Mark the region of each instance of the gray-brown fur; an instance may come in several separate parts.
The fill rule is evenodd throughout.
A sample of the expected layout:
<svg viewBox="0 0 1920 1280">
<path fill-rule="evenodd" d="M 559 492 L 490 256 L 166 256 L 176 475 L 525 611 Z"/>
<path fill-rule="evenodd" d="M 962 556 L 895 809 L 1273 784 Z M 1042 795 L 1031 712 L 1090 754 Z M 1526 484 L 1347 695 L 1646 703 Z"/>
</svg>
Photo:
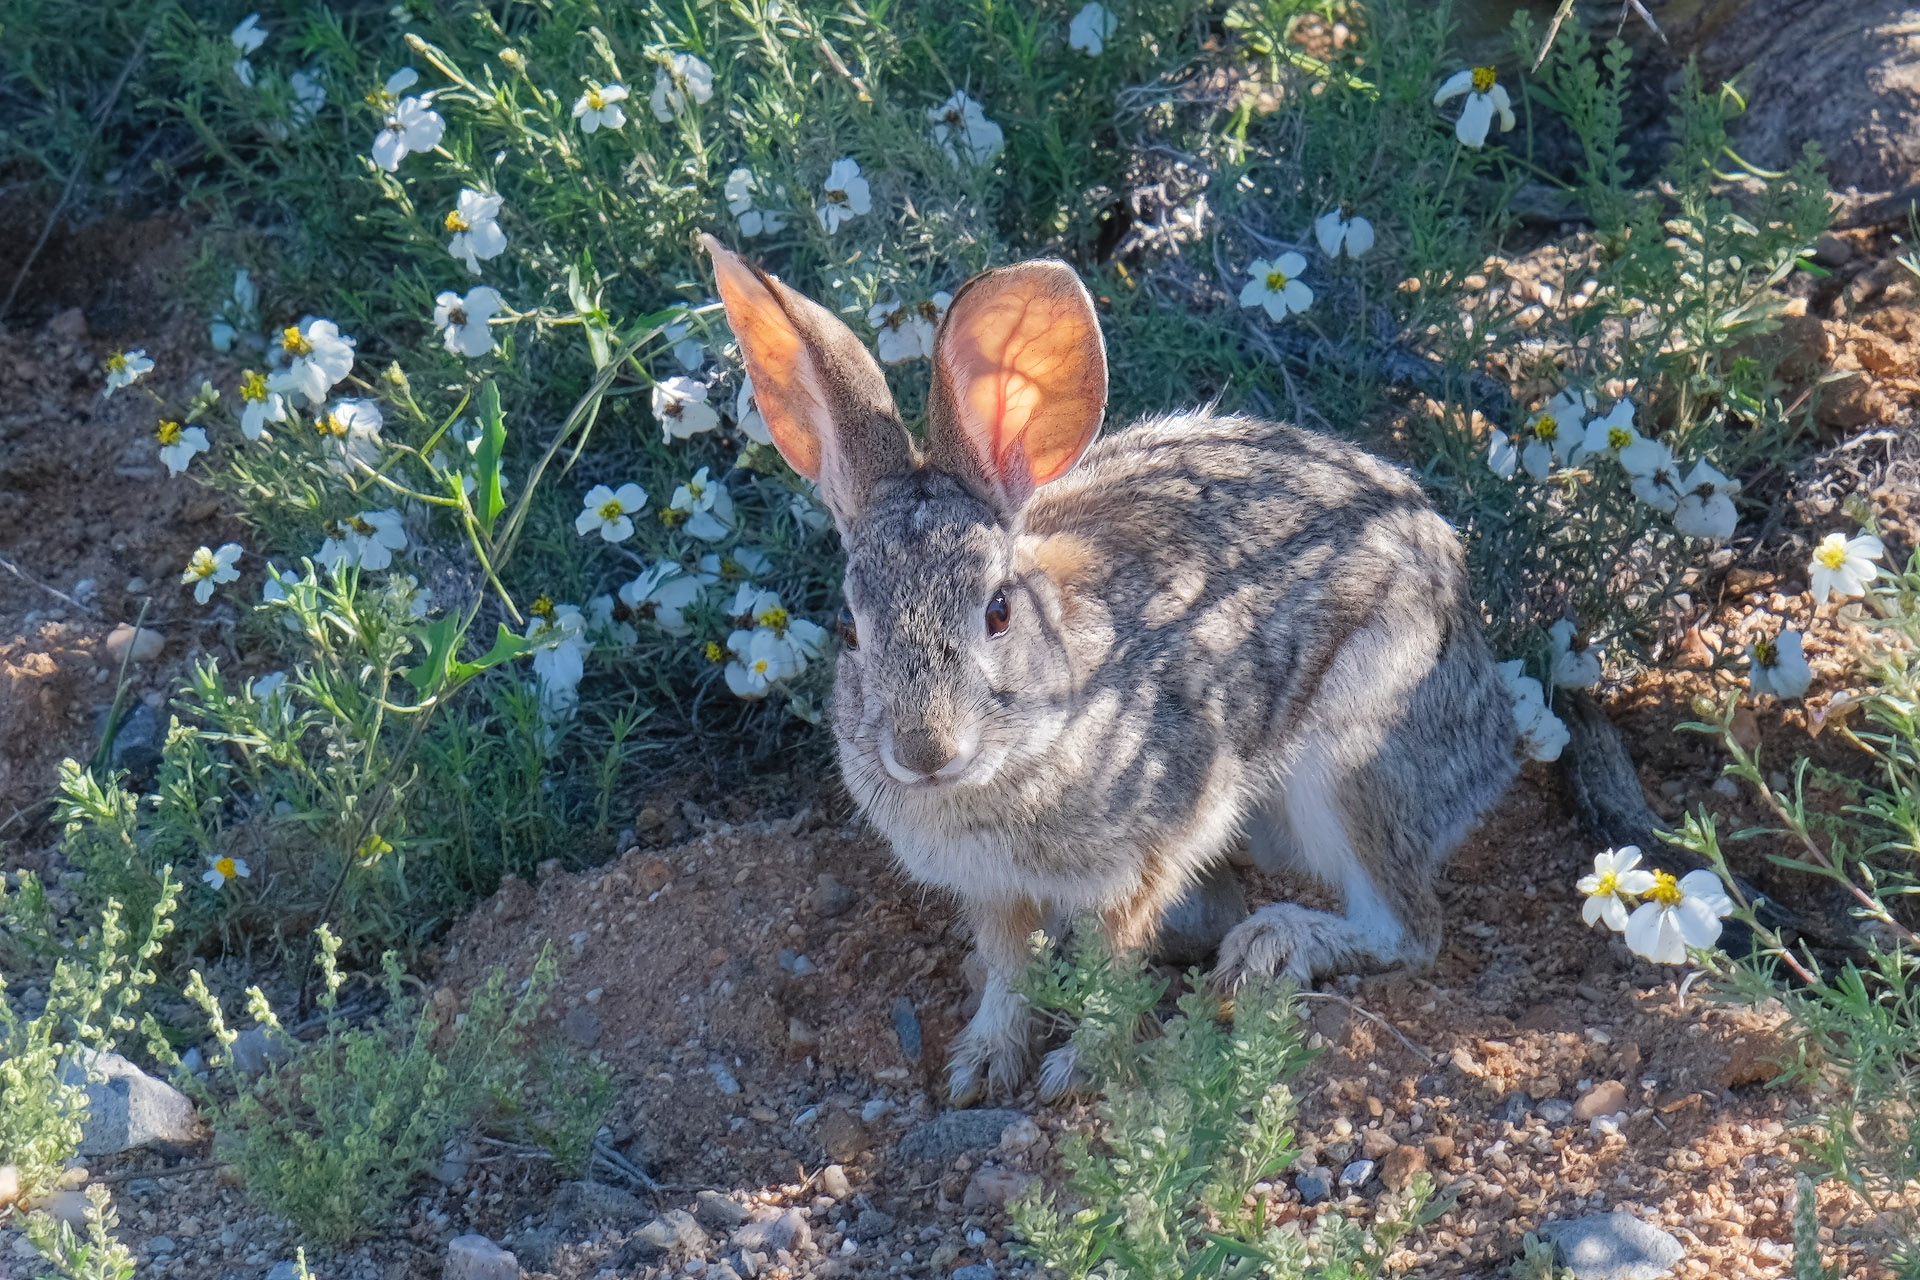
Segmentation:
<svg viewBox="0 0 1920 1280">
<path fill-rule="evenodd" d="M 1115 947 L 1143 947 L 1184 890 L 1211 872 L 1244 835 L 1263 864 L 1295 863 L 1346 894 L 1345 916 L 1280 903 L 1255 911 L 1222 942 L 1218 980 L 1432 960 L 1441 931 L 1433 884 L 1441 862 L 1515 774 L 1513 709 L 1477 629 L 1456 538 L 1407 474 L 1350 445 L 1288 425 L 1200 412 L 1146 421 L 1096 441 L 1068 474 L 1038 487 L 994 483 L 993 460 L 956 420 L 951 390 L 935 400 L 928 455 L 949 462 L 938 470 L 907 447 L 845 507 L 846 593 L 860 641 L 839 659 L 833 718 L 843 772 L 854 797 L 915 877 L 953 889 L 966 902 L 987 972 L 980 1010 L 949 1056 L 955 1096 L 1016 1083 L 1029 1064 L 1026 1010 L 1011 988 L 1038 922 L 1081 911 L 1098 912 Z M 982 615 L 997 590 L 1008 604 L 1005 634 L 990 636 Z M 1052 1060 L 1043 1082 L 1057 1089 L 1072 1063 Z M 958 298 L 946 325 L 970 323 Z"/>
</svg>

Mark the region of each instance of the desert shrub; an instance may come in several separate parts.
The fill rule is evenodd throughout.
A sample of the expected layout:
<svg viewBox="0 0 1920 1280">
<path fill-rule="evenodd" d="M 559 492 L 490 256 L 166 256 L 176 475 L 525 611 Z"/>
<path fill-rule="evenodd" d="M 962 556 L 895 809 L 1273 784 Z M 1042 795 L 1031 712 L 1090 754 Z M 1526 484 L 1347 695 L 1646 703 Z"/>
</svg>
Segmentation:
<svg viewBox="0 0 1920 1280">
<path fill-rule="evenodd" d="M 24 1226 L 28 1240 L 56 1273 L 41 1280 L 132 1280 L 138 1268 L 129 1248 L 111 1233 L 120 1223 L 106 1186 L 96 1183 L 87 1189 L 86 1236 L 84 1242 L 68 1222 L 56 1220 L 44 1213 L 30 1213 Z"/>
</svg>

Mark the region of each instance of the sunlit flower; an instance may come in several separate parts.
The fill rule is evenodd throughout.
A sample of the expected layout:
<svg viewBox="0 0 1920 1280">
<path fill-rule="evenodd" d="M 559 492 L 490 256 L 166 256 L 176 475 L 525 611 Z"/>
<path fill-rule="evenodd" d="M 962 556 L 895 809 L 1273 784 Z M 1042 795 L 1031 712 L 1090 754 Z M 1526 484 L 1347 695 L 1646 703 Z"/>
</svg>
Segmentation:
<svg viewBox="0 0 1920 1280">
<path fill-rule="evenodd" d="M 644 509 L 647 495 L 637 483 L 625 483 L 616 490 L 604 484 L 595 486 L 586 493 L 582 511 L 576 518 L 576 530 L 582 537 L 597 532 L 606 542 L 617 543 L 630 537 L 635 529 L 630 515 Z"/>
<path fill-rule="evenodd" d="M 1374 246 L 1375 234 L 1372 225 L 1364 216 L 1345 217 L 1342 208 L 1335 208 L 1315 221 L 1313 229 L 1318 244 L 1328 257 L 1337 257 L 1343 249 L 1350 258 L 1357 258 L 1365 255 Z"/>
<path fill-rule="evenodd" d="M 1560 619 L 1549 630 L 1552 646 L 1552 679 L 1557 688 L 1589 688 L 1600 680 L 1602 672 L 1600 655 L 1590 647 L 1586 638 L 1578 634 L 1574 622 L 1568 619 Z"/>
<path fill-rule="evenodd" d="M 203 546 L 193 553 L 181 577 L 182 585 L 192 585 L 195 602 L 205 605 L 210 599 L 215 587 L 236 580 L 239 576 L 235 564 L 242 554 L 242 548 L 236 543 L 226 543 L 216 551 Z"/>
<path fill-rule="evenodd" d="M 755 548 L 740 546 L 725 554 L 710 552 L 702 556 L 698 562 L 700 572 L 708 583 L 716 581 L 737 582 L 764 574 L 772 569 L 772 561 L 766 553 Z"/>
<path fill-rule="evenodd" d="M 1607 415 L 1595 418 L 1588 422 L 1581 437 L 1581 456 L 1603 454 L 1618 460 L 1630 449 L 1642 442 L 1643 438 L 1633 426 L 1635 407 L 1630 399 L 1622 397 L 1614 405 Z"/>
<path fill-rule="evenodd" d="M 724 183 L 723 193 L 730 213 L 734 215 L 742 235 L 749 238 L 763 234 L 776 234 L 786 226 L 786 216 L 781 213 L 756 207 L 753 195 L 759 183 L 749 168 L 733 169 Z"/>
<path fill-rule="evenodd" d="M 1498 82 L 1492 65 L 1460 70 L 1445 82 L 1434 95 L 1433 103 L 1436 107 L 1464 94 L 1467 101 L 1456 124 L 1456 136 L 1463 145 L 1475 148 L 1483 146 L 1494 114 L 1500 115 L 1502 132 L 1514 129 L 1515 119 L 1508 93 Z"/>
<path fill-rule="evenodd" d="M 154 364 L 146 355 L 143 348 L 111 354 L 104 363 L 106 381 L 103 397 L 110 398 L 114 391 L 128 386 L 153 369 Z"/>
<path fill-rule="evenodd" d="M 1644 438 L 1621 453 L 1620 462 L 1631 478 L 1630 487 L 1636 499 L 1656 510 L 1670 514 L 1674 512 L 1681 496 L 1679 471 L 1669 446 L 1658 440 Z"/>
<path fill-rule="evenodd" d="M 444 227 L 453 234 L 447 248 L 452 257 L 464 260 L 470 274 L 481 275 L 480 261 L 495 258 L 507 248 L 507 237 L 496 221 L 503 205 L 503 197 L 497 194 L 485 194 L 464 188 L 458 196 L 455 210 L 449 212 L 444 219 Z"/>
<path fill-rule="evenodd" d="M 1496 428 L 1491 431 L 1488 458 L 1488 464 L 1491 470 L 1502 479 L 1511 479 L 1519 465 L 1519 448 L 1505 431 Z"/>
<path fill-rule="evenodd" d="M 735 426 L 754 443 L 771 446 L 773 443 L 770 431 L 754 400 L 753 384 L 750 377 L 744 377 L 735 399 L 734 410 Z"/>
<path fill-rule="evenodd" d="M 1535 479 L 1545 479 L 1556 466 L 1569 465 L 1580 453 L 1585 438 L 1581 422 L 1594 405 L 1590 392 L 1570 387 L 1557 393 L 1527 422 L 1526 431 L 1529 440 L 1521 452 L 1521 466 Z"/>
<path fill-rule="evenodd" d="M 433 324 L 442 331 L 444 345 L 448 351 L 471 358 L 488 355 L 497 347 L 490 331 L 490 319 L 503 309 L 503 300 L 492 287 L 481 285 L 473 288 L 464 297 L 452 291 L 444 291 L 437 296 Z"/>
<path fill-rule="evenodd" d="M 1571 738 L 1566 726 L 1547 706 L 1543 687 L 1539 681 L 1523 674 L 1524 663 L 1518 659 L 1500 663 L 1500 674 L 1514 700 L 1514 713 L 1520 748 L 1531 759 L 1543 762 L 1555 761 Z"/>
<path fill-rule="evenodd" d="M 579 121 L 583 133 L 590 134 L 603 127 L 615 130 L 623 128 L 627 117 L 619 104 L 627 99 L 629 91 L 622 85 L 617 83 L 604 86 L 590 84 L 573 106 L 572 116 Z"/>
<path fill-rule="evenodd" d="M 401 99 L 395 106 L 372 144 L 372 157 L 378 168 L 393 173 L 410 153 L 431 151 L 440 145 L 446 122 L 431 106 L 431 94 Z M 388 82 L 390 92 L 399 92 L 391 87 L 404 74 L 418 76 L 409 69 L 404 69 Z"/>
<path fill-rule="evenodd" d="M 571 715 L 578 704 L 577 687 L 584 674 L 584 660 L 592 645 L 585 635 L 585 621 L 577 605 L 556 604 L 543 595 L 530 606 L 525 638 L 533 642 L 532 666 L 539 683 L 542 714 L 550 720 Z"/>
<path fill-rule="evenodd" d="M 816 209 L 817 216 L 826 234 L 833 235 L 847 219 L 869 213 L 871 209 L 870 185 L 855 160 L 848 156 L 834 163 L 822 185 L 823 199 Z"/>
<path fill-rule="evenodd" d="M 1740 491 L 1740 483 L 1728 478 L 1703 460 L 1696 464 L 1679 486 L 1681 492 L 1673 516 L 1674 527 L 1684 535 L 1720 542 L 1731 536 L 1737 527 L 1738 514 L 1731 495 Z"/>
<path fill-rule="evenodd" d="M 1280 321 L 1291 313 L 1304 312 L 1311 306 L 1314 296 L 1312 289 L 1298 278 L 1307 265 L 1303 256 L 1294 252 L 1285 252 L 1271 262 L 1257 259 L 1250 263 L 1248 270 L 1249 280 L 1240 293 L 1240 303 L 1243 308 L 1264 307 L 1271 320 Z"/>
<path fill-rule="evenodd" d="M 684 112 L 689 98 L 696 104 L 704 104 L 711 100 L 713 76 L 711 66 L 692 54 L 678 53 L 671 56 L 669 66 L 657 70 L 655 83 L 650 96 L 650 104 L 657 121 L 670 123 Z"/>
<path fill-rule="evenodd" d="M 886 365 L 932 356 L 938 324 L 951 302 L 952 295 L 942 290 L 934 294 L 931 300 L 909 307 L 895 301 L 874 304 L 869 311 L 869 322 L 878 332 L 876 347 L 879 360 Z"/>
<path fill-rule="evenodd" d="M 204 429 L 197 426 L 185 427 L 178 421 L 163 420 L 158 425 L 154 436 L 160 445 L 159 456 L 172 475 L 178 475 L 186 469 L 195 455 L 208 451 L 209 445 Z"/>
<path fill-rule="evenodd" d="M 1117 27 L 1117 18 L 1101 4 L 1094 2 L 1085 5 L 1076 13 L 1069 25 L 1069 47 L 1095 57 L 1103 52 L 1105 41 L 1111 38 Z"/>
<path fill-rule="evenodd" d="M 1722 932 L 1721 918 L 1731 913 L 1734 906 L 1714 872 L 1699 868 L 1678 879 L 1664 870 L 1653 873 L 1655 883 L 1643 892 L 1646 899 L 1632 913 L 1623 932 L 1630 950 L 1655 963 L 1684 964 L 1688 950 L 1712 947 Z"/>
<path fill-rule="evenodd" d="M 1756 695 L 1771 695 L 1779 699 L 1802 697 L 1810 685 L 1812 676 L 1809 665 L 1803 655 L 1803 637 L 1799 631 L 1784 628 L 1773 640 L 1757 640 L 1746 646 L 1750 689 Z"/>
<path fill-rule="evenodd" d="M 1861 534 L 1849 540 L 1840 532 L 1828 534 L 1817 547 L 1809 564 L 1812 591 L 1816 605 L 1827 602 L 1834 593 L 1843 598 L 1863 595 L 1867 587 L 1878 575 L 1880 569 L 1872 562 L 1880 559 L 1884 553 L 1882 541 L 1872 534 Z"/>
<path fill-rule="evenodd" d="M 392 552 L 407 548 L 408 540 L 399 511 L 390 508 L 377 511 L 369 511 L 328 526 L 326 540 L 314 559 L 321 565 L 336 572 L 355 565 L 374 571 L 385 569 L 392 563 Z"/>
<path fill-rule="evenodd" d="M 706 584 L 674 562 L 662 560 L 619 589 L 619 597 L 637 617 L 649 618 L 667 634 L 680 637 L 690 634 L 691 628 L 685 619 L 685 612 L 700 600 Z"/>
<path fill-rule="evenodd" d="M 718 413 L 708 401 L 708 388 L 703 384 L 685 376 L 675 376 L 656 383 L 651 393 L 652 409 L 662 426 L 665 441 L 684 439 L 714 429 L 720 422 Z"/>
<path fill-rule="evenodd" d="M 296 123 L 303 124 L 311 120 L 325 104 L 327 97 L 326 89 L 317 76 L 310 68 L 294 71 L 289 77 L 289 85 L 295 97 L 290 109 L 290 114 Z"/>
<path fill-rule="evenodd" d="M 256 370 L 245 370 L 240 379 L 239 394 L 243 405 L 240 424 L 244 435 L 250 440 L 259 440 L 267 423 L 281 423 L 287 420 L 287 410 L 283 396 L 269 387 L 267 378 Z"/>
<path fill-rule="evenodd" d="M 736 630 L 729 637 L 726 648 L 736 656 L 727 664 L 724 675 L 729 689 L 744 700 L 765 697 L 773 683 L 790 678 L 804 669 L 804 660 L 792 642 L 770 630 L 762 628 L 753 630 Z"/>
<path fill-rule="evenodd" d="M 265 42 L 268 32 L 259 25 L 259 15 L 251 12 L 230 33 L 230 41 L 241 53 L 232 66 L 235 75 L 244 86 L 252 87 L 254 83 L 254 69 L 246 55 L 258 49 Z"/>
<path fill-rule="evenodd" d="M 963 91 L 956 91 L 943 103 L 927 109 L 927 118 L 932 124 L 932 139 L 957 166 L 963 159 L 976 165 L 990 162 L 1004 146 L 1004 133 L 999 125 L 986 117 L 982 105 Z"/>
<path fill-rule="evenodd" d="M 380 432 L 384 424 L 384 414 L 376 402 L 364 399 L 342 399 L 314 419 L 315 429 L 338 451 L 338 457 L 329 461 L 329 468 L 338 474 L 351 474 L 362 468 L 373 469 L 380 460 L 383 442 Z"/>
<path fill-rule="evenodd" d="M 282 392 L 298 392 L 314 405 L 323 403 L 332 387 L 348 376 L 354 365 L 354 341 L 340 334 L 336 325 L 329 320 L 310 318 L 297 327 L 286 327 L 280 336 L 280 350 L 289 363 L 269 376 L 269 388 Z"/>
<path fill-rule="evenodd" d="M 1641 896 L 1655 887 L 1654 873 L 1638 868 L 1642 853 L 1637 846 L 1627 845 L 1618 850 L 1606 850 L 1594 856 L 1593 872 L 1579 879 L 1576 887 L 1586 898 L 1582 911 L 1583 921 L 1590 926 L 1602 921 L 1613 931 L 1622 931 L 1628 923 L 1628 904 L 1624 898 Z"/>
<path fill-rule="evenodd" d="M 603 594 L 589 598 L 585 613 L 586 629 L 589 636 L 624 645 L 631 645 L 637 641 L 639 634 L 631 622 L 634 613 L 628 606 L 611 594 Z"/>
<path fill-rule="evenodd" d="M 730 493 L 723 482 L 709 479 L 709 469 L 703 466 L 684 484 L 677 487 L 667 512 L 662 514 L 675 513 L 671 523 L 684 523 L 685 531 L 692 536 L 709 541 L 719 540 L 731 532 L 734 522 L 734 511 Z"/>
<path fill-rule="evenodd" d="M 209 865 L 202 875 L 202 880 L 214 889 L 221 889 L 232 880 L 250 876 L 250 869 L 246 860 L 228 855 L 209 857 Z"/>
</svg>

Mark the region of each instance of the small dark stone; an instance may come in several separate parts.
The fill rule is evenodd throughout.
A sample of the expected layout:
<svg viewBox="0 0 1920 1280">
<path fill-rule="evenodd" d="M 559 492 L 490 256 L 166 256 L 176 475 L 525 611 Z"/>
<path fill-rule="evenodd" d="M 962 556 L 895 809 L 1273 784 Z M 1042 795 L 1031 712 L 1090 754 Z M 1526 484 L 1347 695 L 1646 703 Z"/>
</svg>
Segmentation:
<svg viewBox="0 0 1920 1280">
<path fill-rule="evenodd" d="M 150 779 L 161 764 L 166 728 L 156 711 L 142 702 L 136 702 L 124 716 L 115 733 L 111 750 L 111 764 L 113 768 L 127 770 L 137 780 Z"/>
<path fill-rule="evenodd" d="M 892 1009 L 892 1025 L 904 1053 L 910 1063 L 919 1064 L 922 1054 L 922 1033 L 913 1004 L 909 998 L 904 995 L 896 999 Z"/>
<path fill-rule="evenodd" d="M 870 1243 L 889 1236 L 895 1231 L 895 1222 L 892 1216 L 878 1209 L 868 1208 L 861 1211 L 853 1226 L 853 1237 L 864 1243 Z"/>
<path fill-rule="evenodd" d="M 526 1269 L 531 1272 L 551 1271 L 560 1236 L 559 1229 L 551 1227 L 540 1227 L 523 1232 L 512 1240 L 512 1251 Z"/>
<path fill-rule="evenodd" d="M 949 1274 L 949 1280 L 996 1280 L 996 1269 L 989 1263 L 977 1263 L 957 1268 Z"/>
<path fill-rule="evenodd" d="M 1493 1112 L 1491 1118 L 1493 1122 L 1511 1124 L 1516 1126 L 1523 1125 L 1533 1104 L 1531 1096 L 1525 1090 L 1516 1090 L 1508 1095 Z"/>
<path fill-rule="evenodd" d="M 1538 1234 L 1554 1242 L 1564 1264 L 1577 1280 L 1659 1280 L 1685 1257 L 1685 1248 L 1676 1237 L 1622 1210 L 1570 1220 L 1552 1221 L 1542 1224 Z"/>
<path fill-rule="evenodd" d="M 568 1011 L 562 1022 L 562 1029 L 567 1037 L 583 1048 L 593 1048 L 602 1034 L 602 1024 L 598 1014 L 589 1006 L 583 1005 Z"/>
<path fill-rule="evenodd" d="M 843 1164 L 858 1158 L 870 1149 L 871 1143 L 865 1127 L 859 1118 L 844 1108 L 832 1107 L 822 1111 L 817 1128 L 817 1138 L 832 1161 Z"/>
<path fill-rule="evenodd" d="M 746 1221 L 748 1211 L 744 1206 L 721 1193 L 713 1190 L 703 1190 L 698 1193 L 694 1210 L 695 1217 L 709 1227 L 730 1232 Z"/>
<path fill-rule="evenodd" d="M 809 902 L 817 915 L 826 918 L 838 917 L 851 908 L 854 900 L 854 893 L 831 874 L 823 873 L 817 877 L 816 885 L 809 895 Z"/>
<path fill-rule="evenodd" d="M 1295 1176 L 1295 1188 L 1304 1203 L 1313 1204 L 1327 1200 L 1331 1194 L 1333 1183 L 1332 1175 L 1329 1170 L 1317 1167 L 1307 1167 L 1298 1171 Z"/>
</svg>

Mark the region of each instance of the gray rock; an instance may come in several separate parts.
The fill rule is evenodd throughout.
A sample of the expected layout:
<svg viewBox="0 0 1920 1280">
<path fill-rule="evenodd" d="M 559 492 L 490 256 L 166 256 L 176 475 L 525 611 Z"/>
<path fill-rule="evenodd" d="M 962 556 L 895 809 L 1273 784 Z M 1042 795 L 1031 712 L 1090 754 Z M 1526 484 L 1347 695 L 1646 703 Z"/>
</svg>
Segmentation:
<svg viewBox="0 0 1920 1280">
<path fill-rule="evenodd" d="M 161 764 L 166 727 L 155 710 L 139 701 L 125 715 L 115 734 L 111 751 L 112 768 L 126 770 L 140 778 L 149 777 Z"/>
<path fill-rule="evenodd" d="M 989 1263 L 978 1263 L 957 1268 L 949 1274 L 949 1280 L 996 1280 L 996 1269 Z"/>
<path fill-rule="evenodd" d="M 741 1087 L 737 1079 L 724 1063 L 714 1062 L 706 1068 L 707 1073 L 711 1076 L 717 1089 L 723 1094 L 730 1096 L 739 1095 Z"/>
<path fill-rule="evenodd" d="M 1295 1188 L 1304 1203 L 1312 1204 L 1327 1200 L 1331 1195 L 1333 1184 L 1332 1171 L 1319 1167 L 1308 1167 L 1299 1170 L 1295 1176 Z"/>
<path fill-rule="evenodd" d="M 513 1252 L 526 1270 L 536 1272 L 551 1271 L 560 1239 L 560 1231 L 552 1227 L 540 1227 L 520 1233 L 513 1241 Z"/>
<path fill-rule="evenodd" d="M 442 1274 L 444 1280 L 520 1280 L 521 1273 L 519 1262 L 514 1254 L 504 1250 L 484 1235 L 466 1234 L 454 1238 L 449 1242 L 447 1259 Z"/>
<path fill-rule="evenodd" d="M 910 1063 L 918 1064 L 922 1054 L 922 1033 L 912 1001 L 904 995 L 894 1001 L 891 1013 L 892 1025 L 904 1053 Z"/>
<path fill-rule="evenodd" d="M 115 1154 L 155 1143 L 189 1144 L 199 1140 L 201 1129 L 191 1102 L 179 1090 L 150 1076 L 121 1055 L 81 1049 L 61 1066 L 62 1083 L 87 1085 L 89 1108 L 78 1152 L 84 1155 Z M 88 1079 L 89 1073 L 106 1079 Z"/>
<path fill-rule="evenodd" d="M 1685 1256 L 1685 1248 L 1675 1236 L 1639 1219 L 1623 1209 L 1609 1213 L 1590 1215 L 1579 1219 L 1554 1221 L 1541 1225 L 1538 1235 L 1555 1243 L 1562 1262 L 1577 1280 L 1654 1280 L 1667 1275 Z"/>
<path fill-rule="evenodd" d="M 868 1208 L 861 1211 L 853 1226 L 853 1235 L 857 1240 L 869 1243 L 889 1236 L 894 1232 L 896 1224 L 892 1216 L 878 1209 Z"/>
<path fill-rule="evenodd" d="M 1508 1095 L 1492 1113 L 1491 1120 L 1495 1123 L 1505 1123 L 1517 1126 L 1523 1125 L 1533 1105 L 1533 1101 L 1529 1094 L 1523 1090 L 1516 1090 Z"/>
<path fill-rule="evenodd" d="M 1343 1170 L 1339 1178 L 1339 1183 L 1342 1187 L 1359 1188 L 1373 1176 L 1376 1166 L 1374 1161 L 1369 1159 L 1360 1159 L 1349 1163 Z"/>
<path fill-rule="evenodd" d="M 770 1253 L 781 1248 L 793 1253 L 810 1241 L 811 1231 L 807 1221 L 796 1209 L 789 1209 L 777 1216 L 747 1223 L 733 1232 L 729 1242 L 732 1247 L 745 1251 Z"/>
<path fill-rule="evenodd" d="M 1025 1117 L 1023 1112 L 1005 1108 L 980 1109 L 949 1111 L 915 1127 L 902 1137 L 896 1146 L 896 1155 L 908 1160 L 932 1160 L 945 1161 L 966 1152 L 994 1148 L 1008 1125 Z"/>
<path fill-rule="evenodd" d="M 703 1190 L 698 1193 L 695 1207 L 693 1211 L 696 1218 L 707 1226 L 724 1231 L 730 1231 L 744 1223 L 748 1212 L 745 1207 L 722 1193 L 711 1190 Z"/>
<path fill-rule="evenodd" d="M 817 877 L 816 886 L 809 896 L 809 901 L 816 913 L 823 917 L 836 917 L 843 914 L 853 905 L 854 893 L 830 874 L 822 873 Z"/>
<path fill-rule="evenodd" d="M 288 1259 L 279 1261 L 273 1264 L 265 1274 L 264 1280 L 299 1280 L 299 1269 L 297 1261 Z"/>
<path fill-rule="evenodd" d="M 729 1262 L 723 1260 L 709 1264 L 705 1274 L 706 1280 L 741 1280 L 740 1275 Z"/>
<path fill-rule="evenodd" d="M 1560 1098 L 1548 1098 L 1537 1103 L 1534 1108 L 1534 1113 L 1551 1127 L 1559 1127 L 1570 1122 L 1574 1111 L 1574 1103 Z"/>
<path fill-rule="evenodd" d="M 691 1214 L 683 1210 L 672 1210 L 640 1228 L 629 1245 L 640 1245 L 657 1253 L 678 1252 L 687 1256 L 704 1254 L 712 1241 Z"/>
<path fill-rule="evenodd" d="M 562 1031 L 581 1048 L 592 1048 L 598 1041 L 602 1032 L 601 1019 L 591 1007 L 583 1005 L 568 1011 L 562 1022 Z"/>
<path fill-rule="evenodd" d="M 594 1222 L 633 1222 L 645 1217 L 649 1211 L 638 1199 L 622 1190 L 593 1181 L 577 1181 L 564 1184 L 555 1198 L 551 1212 L 553 1225 L 564 1230 L 576 1225 Z"/>
<path fill-rule="evenodd" d="M 292 1041 L 284 1032 L 261 1026 L 255 1026 L 239 1032 L 230 1048 L 235 1069 L 248 1076 L 262 1072 L 270 1062 L 285 1061 L 291 1054 Z"/>
<path fill-rule="evenodd" d="M 84 1235 L 87 1214 L 91 1206 L 83 1191 L 76 1189 L 64 1189 L 54 1191 L 42 1197 L 35 1205 L 36 1210 L 47 1214 L 57 1221 L 66 1223 Z"/>
<path fill-rule="evenodd" d="M 146 1243 L 145 1247 L 148 1253 L 154 1255 L 171 1255 L 176 1251 L 177 1247 L 176 1243 L 170 1236 L 163 1235 L 150 1238 Z"/>
</svg>

